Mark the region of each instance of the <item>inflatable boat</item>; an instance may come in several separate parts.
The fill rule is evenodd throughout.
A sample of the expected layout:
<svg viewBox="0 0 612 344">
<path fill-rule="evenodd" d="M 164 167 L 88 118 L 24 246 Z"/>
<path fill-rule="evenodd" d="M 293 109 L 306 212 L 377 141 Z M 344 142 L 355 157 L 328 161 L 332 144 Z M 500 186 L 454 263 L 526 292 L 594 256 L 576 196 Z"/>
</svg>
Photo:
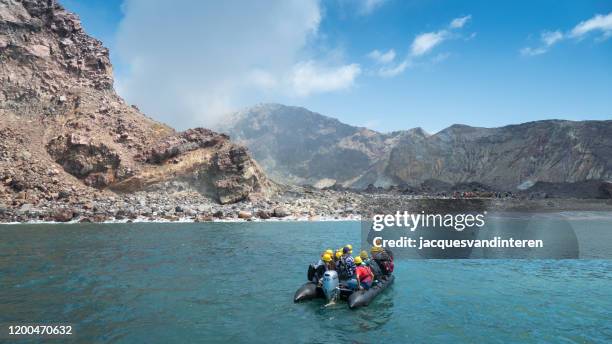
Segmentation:
<svg viewBox="0 0 612 344">
<path fill-rule="evenodd" d="M 335 271 L 326 271 L 322 278 L 322 283 L 320 287 L 314 282 L 308 282 L 301 286 L 296 292 L 294 296 L 294 302 L 300 302 L 318 298 L 323 298 L 329 300 L 336 298 L 346 299 L 349 307 L 352 309 L 368 305 L 377 295 L 393 283 L 395 278 L 393 275 L 386 276 L 380 279 L 376 280 L 371 288 L 367 290 L 353 290 L 345 287 L 346 284 L 340 281 Z"/>
</svg>

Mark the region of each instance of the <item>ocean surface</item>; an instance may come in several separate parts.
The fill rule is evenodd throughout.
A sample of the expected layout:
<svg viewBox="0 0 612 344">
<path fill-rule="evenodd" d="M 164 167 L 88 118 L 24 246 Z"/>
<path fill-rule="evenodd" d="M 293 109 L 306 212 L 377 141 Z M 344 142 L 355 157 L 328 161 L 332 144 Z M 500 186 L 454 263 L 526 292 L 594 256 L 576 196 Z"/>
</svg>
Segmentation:
<svg viewBox="0 0 612 344">
<path fill-rule="evenodd" d="M 307 265 L 317 259 L 321 250 L 351 243 L 357 248 L 360 244 L 360 222 L 262 222 L 258 223 L 181 223 L 0 225 L 0 323 L 69 323 L 75 328 L 71 341 L 93 343 L 181 343 L 204 342 L 255 343 L 460 343 L 603 343 L 612 341 L 612 260 L 400 260 L 396 262 L 396 282 L 367 307 L 351 311 L 344 302 L 325 309 L 323 300 L 294 304 L 291 299 L 297 288 L 305 282 Z M 601 226 L 600 219 L 594 218 L 580 224 Z"/>
</svg>

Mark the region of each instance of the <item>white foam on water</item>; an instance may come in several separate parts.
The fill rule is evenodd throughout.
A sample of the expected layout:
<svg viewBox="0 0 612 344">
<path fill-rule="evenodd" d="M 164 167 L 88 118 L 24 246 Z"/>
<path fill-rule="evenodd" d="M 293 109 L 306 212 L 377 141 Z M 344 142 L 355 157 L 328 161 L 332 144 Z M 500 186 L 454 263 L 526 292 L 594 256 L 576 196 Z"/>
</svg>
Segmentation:
<svg viewBox="0 0 612 344">
<path fill-rule="evenodd" d="M 222 219 L 214 218 L 210 221 L 204 221 L 199 223 L 213 222 L 230 223 L 263 222 L 328 222 L 361 221 L 361 216 L 357 215 L 351 215 L 342 217 L 336 216 L 317 216 L 313 218 L 306 216 L 301 217 L 293 216 L 289 216 L 282 218 L 271 218 L 269 219 L 253 218 L 249 220 L 245 219 L 235 218 Z M 101 222 L 85 222 L 85 223 L 108 224 L 143 223 L 196 223 L 195 219 L 187 217 L 182 217 L 175 220 L 171 220 L 160 218 L 152 220 L 145 217 L 139 217 L 133 220 L 125 219 L 118 220 L 116 219 L 112 219 Z M 79 224 L 82 219 L 80 218 L 67 222 L 62 222 L 38 220 L 32 220 L 24 222 L 14 222 L 0 223 L 0 225 L 38 224 L 46 224 L 50 225 L 59 224 Z"/>
</svg>

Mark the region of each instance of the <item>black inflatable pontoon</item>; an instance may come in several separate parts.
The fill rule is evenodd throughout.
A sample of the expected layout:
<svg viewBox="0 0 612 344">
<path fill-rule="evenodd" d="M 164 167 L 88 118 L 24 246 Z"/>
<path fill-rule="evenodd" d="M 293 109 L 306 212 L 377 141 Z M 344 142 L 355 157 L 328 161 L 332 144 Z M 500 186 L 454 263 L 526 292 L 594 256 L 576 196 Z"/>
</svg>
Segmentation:
<svg viewBox="0 0 612 344">
<path fill-rule="evenodd" d="M 352 292 L 348 297 L 348 304 L 350 309 L 357 308 L 362 306 L 366 306 L 381 292 L 394 282 L 395 277 L 392 275 L 388 275 L 383 280 L 379 280 L 378 283 L 367 290 L 360 290 Z"/>
<path fill-rule="evenodd" d="M 354 309 L 362 306 L 366 306 L 381 292 L 394 282 L 394 275 L 386 276 L 381 279 L 372 287 L 368 290 L 363 290 L 355 291 L 346 288 L 340 287 L 340 298 L 347 299 L 349 308 Z M 297 290 L 294 296 L 294 302 L 299 302 L 319 298 L 326 298 L 322 288 L 318 287 L 316 283 L 312 282 L 307 282 Z"/>
</svg>

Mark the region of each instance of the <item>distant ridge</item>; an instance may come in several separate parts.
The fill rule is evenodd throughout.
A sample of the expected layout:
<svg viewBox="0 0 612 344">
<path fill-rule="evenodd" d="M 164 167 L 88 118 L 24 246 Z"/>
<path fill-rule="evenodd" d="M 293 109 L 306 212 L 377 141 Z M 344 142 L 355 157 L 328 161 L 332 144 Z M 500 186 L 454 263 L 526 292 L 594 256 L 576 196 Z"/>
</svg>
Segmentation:
<svg viewBox="0 0 612 344">
<path fill-rule="evenodd" d="M 261 104 L 236 113 L 220 130 L 229 134 L 231 138 L 249 147 L 254 157 L 272 178 L 284 182 L 315 185 L 324 179 L 323 185 L 328 185 L 332 180 L 345 187 L 363 188 L 370 184 L 385 186 L 401 184 L 418 185 L 427 180 L 434 179 L 449 183 L 477 182 L 512 191 L 523 183 L 548 182 L 576 182 L 588 180 L 612 180 L 612 121 L 585 121 L 545 120 L 509 125 L 497 128 L 484 128 L 455 124 L 432 135 L 419 128 L 384 134 L 365 128 L 348 125 L 337 120 L 302 108 L 277 104 Z"/>
</svg>

